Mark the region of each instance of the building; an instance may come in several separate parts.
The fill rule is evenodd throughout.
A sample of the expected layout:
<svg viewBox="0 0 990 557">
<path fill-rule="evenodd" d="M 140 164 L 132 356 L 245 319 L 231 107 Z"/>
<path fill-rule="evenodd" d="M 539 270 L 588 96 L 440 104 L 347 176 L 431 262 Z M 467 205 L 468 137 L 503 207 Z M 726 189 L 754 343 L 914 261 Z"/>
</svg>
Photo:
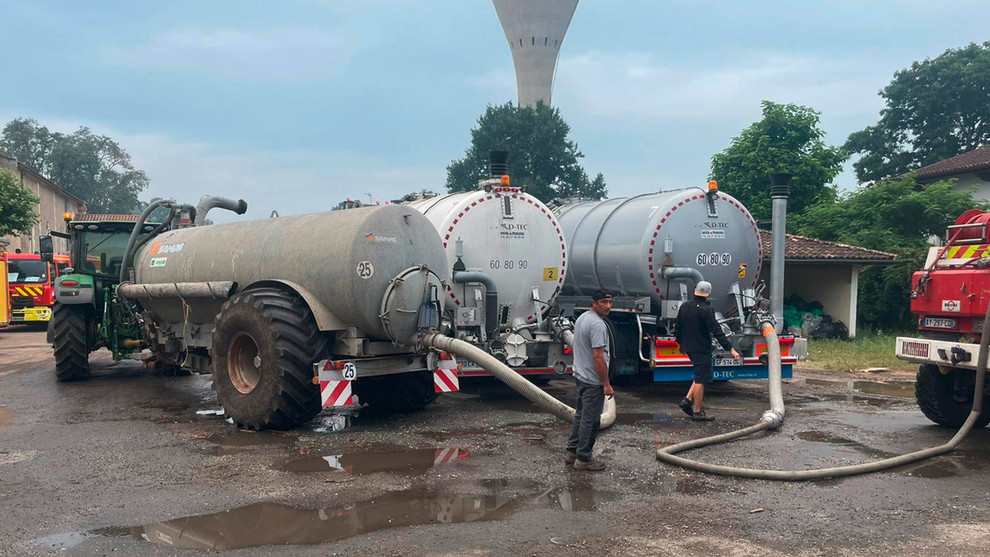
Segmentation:
<svg viewBox="0 0 990 557">
<path fill-rule="evenodd" d="M 819 240 L 787 233 L 785 241 L 785 265 L 784 300 L 794 293 L 809 302 L 816 301 L 822 304 L 824 312 L 847 326 L 850 339 L 856 336 L 859 270 L 865 265 L 887 265 L 894 262 L 894 254 L 854 246 Z M 770 279 L 772 232 L 767 230 L 760 230 L 764 259 L 760 277 L 769 287 Z"/>
<path fill-rule="evenodd" d="M 75 214 L 84 213 L 86 208 L 84 201 L 68 193 L 27 165 L 0 151 L 0 167 L 14 174 L 20 180 L 21 184 L 40 200 L 35 210 L 39 217 L 39 222 L 33 226 L 29 234 L 12 237 L 9 251 L 35 252 L 39 248 L 38 244 L 40 236 L 48 234 L 50 230 L 60 230 L 64 228 L 63 216 L 66 211 Z M 55 237 L 54 242 L 56 253 L 68 253 L 68 240 Z"/>
<path fill-rule="evenodd" d="M 975 149 L 921 168 L 917 171 L 916 175 L 919 182 L 926 184 L 942 180 L 953 179 L 957 180 L 957 188 L 962 190 L 976 187 L 973 198 L 990 202 L 990 144 Z"/>
<path fill-rule="evenodd" d="M 511 50 L 517 81 L 518 106 L 535 106 L 538 100 L 550 105 L 557 60 L 563 39 L 577 6 L 578 0 L 492 0 Z"/>
</svg>

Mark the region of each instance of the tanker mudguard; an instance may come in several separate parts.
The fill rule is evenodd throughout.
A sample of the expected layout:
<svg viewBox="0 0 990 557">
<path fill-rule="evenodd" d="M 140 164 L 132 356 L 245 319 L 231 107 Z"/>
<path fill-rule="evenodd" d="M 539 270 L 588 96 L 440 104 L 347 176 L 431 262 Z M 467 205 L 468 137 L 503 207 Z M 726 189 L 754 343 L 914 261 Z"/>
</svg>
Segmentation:
<svg viewBox="0 0 990 557">
<path fill-rule="evenodd" d="M 66 305 L 80 305 L 84 304 L 95 305 L 95 283 L 93 275 L 77 274 L 69 274 L 60 276 L 57 282 L 55 290 L 55 297 L 57 302 Z M 73 281 L 77 282 L 74 286 L 63 283 Z"/>
<path fill-rule="evenodd" d="M 280 287 L 289 289 L 299 295 L 309 307 L 313 314 L 320 331 L 339 331 L 348 329 L 353 326 L 347 324 L 338 317 L 311 292 L 295 282 L 278 279 L 271 279 L 253 283 L 246 288 L 238 290 L 238 292 L 267 287 Z"/>
</svg>

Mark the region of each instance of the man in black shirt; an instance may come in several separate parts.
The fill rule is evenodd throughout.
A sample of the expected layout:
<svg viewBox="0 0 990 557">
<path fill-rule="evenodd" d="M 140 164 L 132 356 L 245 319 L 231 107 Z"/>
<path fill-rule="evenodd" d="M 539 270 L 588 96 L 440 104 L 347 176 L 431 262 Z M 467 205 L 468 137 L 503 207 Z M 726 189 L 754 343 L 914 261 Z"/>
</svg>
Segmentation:
<svg viewBox="0 0 990 557">
<path fill-rule="evenodd" d="M 696 421 L 709 421 L 713 419 L 702 408 L 705 385 L 713 381 L 713 353 L 712 342 L 713 336 L 725 350 L 730 350 L 733 358 L 738 360 L 742 357 L 732 346 L 715 319 L 714 313 L 708 302 L 712 287 L 708 281 L 699 281 L 696 286 L 694 300 L 682 304 L 678 310 L 676 339 L 679 345 L 680 351 L 688 356 L 694 368 L 694 380 L 686 396 L 679 404 L 683 411 Z"/>
</svg>

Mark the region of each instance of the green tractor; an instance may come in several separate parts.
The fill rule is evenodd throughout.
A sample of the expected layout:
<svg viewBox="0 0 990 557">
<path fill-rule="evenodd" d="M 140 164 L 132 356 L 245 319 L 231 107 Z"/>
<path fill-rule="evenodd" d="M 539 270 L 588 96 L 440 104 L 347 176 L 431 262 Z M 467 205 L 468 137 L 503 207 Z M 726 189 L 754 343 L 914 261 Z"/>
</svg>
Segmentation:
<svg viewBox="0 0 990 557">
<path fill-rule="evenodd" d="M 55 285 L 56 301 L 48 333 L 54 348 L 57 378 L 60 382 L 86 379 L 90 375 L 89 354 L 102 347 L 109 348 L 115 361 L 123 359 L 141 350 L 144 345 L 141 318 L 133 303 L 116 297 L 116 288 L 120 281 L 120 274 L 129 240 L 139 220 L 138 215 L 101 215 L 89 214 L 73 218 L 68 214 L 66 232 L 54 232 L 50 234 L 71 240 L 70 267 L 60 276 Z M 42 260 L 51 261 L 53 256 L 53 244 L 51 236 L 43 236 L 40 240 Z M 142 225 L 139 237 L 146 237 L 161 223 L 149 223 Z"/>
</svg>

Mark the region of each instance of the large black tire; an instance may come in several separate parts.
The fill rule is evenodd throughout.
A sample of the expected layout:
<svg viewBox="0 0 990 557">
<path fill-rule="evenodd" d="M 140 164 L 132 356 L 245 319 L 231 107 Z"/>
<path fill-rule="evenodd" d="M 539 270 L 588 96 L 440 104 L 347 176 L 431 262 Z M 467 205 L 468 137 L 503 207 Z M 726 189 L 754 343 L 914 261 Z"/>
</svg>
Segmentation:
<svg viewBox="0 0 990 557">
<path fill-rule="evenodd" d="M 954 371 L 948 374 L 942 374 L 936 365 L 920 365 L 916 380 L 916 400 L 923 414 L 932 421 L 940 425 L 957 428 L 963 425 L 971 412 L 973 402 L 972 393 L 961 397 L 955 392 L 953 387 L 954 381 L 953 374 L 962 372 Z M 990 421 L 990 409 L 985 406 L 973 427 L 978 428 L 985 427 Z"/>
<path fill-rule="evenodd" d="M 258 430 L 265 429 L 287 430 L 310 421 L 321 409 L 319 387 L 313 384 L 313 363 L 324 356 L 328 339 L 318 329 L 310 309 L 296 295 L 274 288 L 261 288 L 236 294 L 223 305 L 217 319 L 211 346 L 211 370 L 218 399 L 227 416 L 242 428 Z"/>
<path fill-rule="evenodd" d="M 367 403 L 370 410 L 377 412 L 409 412 L 423 409 L 438 397 L 434 387 L 433 372 L 426 371 L 360 378 L 353 383 L 353 391 L 362 405 Z"/>
<path fill-rule="evenodd" d="M 57 380 L 61 382 L 78 381 L 86 379 L 90 376 L 89 354 L 93 345 L 94 325 L 91 308 L 83 305 L 64 305 L 57 302 L 54 307 L 51 325 Z"/>
</svg>

